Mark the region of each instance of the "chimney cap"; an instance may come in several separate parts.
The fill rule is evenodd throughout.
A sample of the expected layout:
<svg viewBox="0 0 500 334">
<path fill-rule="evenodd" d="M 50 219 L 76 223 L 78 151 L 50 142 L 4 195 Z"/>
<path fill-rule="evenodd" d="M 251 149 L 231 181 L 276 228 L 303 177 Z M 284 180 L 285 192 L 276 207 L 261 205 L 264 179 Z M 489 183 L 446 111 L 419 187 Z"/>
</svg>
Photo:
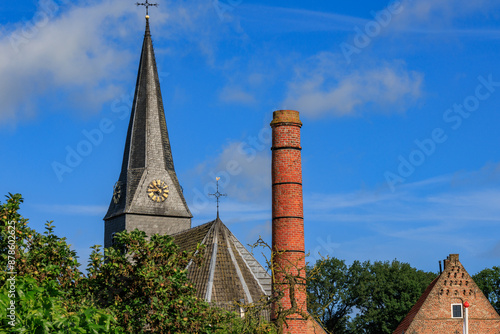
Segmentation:
<svg viewBox="0 0 500 334">
<path fill-rule="evenodd" d="M 300 120 L 299 116 L 299 112 L 294 110 L 277 110 L 273 112 L 273 119 L 271 123 L 270 124 L 272 127 L 282 123 L 286 123 L 292 125 L 297 125 L 300 127 L 302 126 L 302 122 Z"/>
</svg>

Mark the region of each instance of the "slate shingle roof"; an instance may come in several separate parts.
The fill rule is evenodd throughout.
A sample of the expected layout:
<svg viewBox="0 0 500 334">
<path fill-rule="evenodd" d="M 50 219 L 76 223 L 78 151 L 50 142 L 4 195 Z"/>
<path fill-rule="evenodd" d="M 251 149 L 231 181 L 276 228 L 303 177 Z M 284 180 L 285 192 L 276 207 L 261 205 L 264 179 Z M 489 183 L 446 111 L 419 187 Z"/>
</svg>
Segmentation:
<svg viewBox="0 0 500 334">
<path fill-rule="evenodd" d="M 271 277 L 267 272 L 255 259 L 252 255 L 219 219 L 213 221 L 173 235 L 175 242 L 180 246 L 181 250 L 193 251 L 198 243 L 205 245 L 203 260 L 201 264 L 189 263 L 188 268 L 188 278 L 196 285 L 198 297 L 217 305 L 228 305 L 235 301 L 243 301 L 247 303 L 257 302 L 264 295 L 271 295 Z"/>
<path fill-rule="evenodd" d="M 175 171 L 167 127 L 159 79 L 149 24 L 149 19 L 146 19 L 146 28 L 142 48 L 133 103 L 126 140 L 121 171 L 117 184 L 121 184 L 121 200 L 116 203 L 111 200 L 105 220 L 127 213 L 174 217 L 191 218 L 192 216 L 185 199 Z M 146 195 L 145 188 L 153 177 L 166 181 L 170 189 L 168 202 L 153 205 Z"/>
</svg>

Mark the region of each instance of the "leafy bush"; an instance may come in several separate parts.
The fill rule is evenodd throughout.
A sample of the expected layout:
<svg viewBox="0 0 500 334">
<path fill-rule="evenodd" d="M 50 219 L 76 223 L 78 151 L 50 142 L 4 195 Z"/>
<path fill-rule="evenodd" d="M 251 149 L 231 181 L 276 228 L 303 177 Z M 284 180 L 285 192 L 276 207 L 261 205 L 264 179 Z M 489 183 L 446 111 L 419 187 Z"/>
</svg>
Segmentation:
<svg viewBox="0 0 500 334">
<path fill-rule="evenodd" d="M 11 333 L 146 333 L 232 333 L 236 334 L 253 333 L 275 333 L 271 324 L 250 315 L 243 319 L 237 314 L 214 308 L 204 301 L 196 297 L 195 288 L 187 278 L 186 267 L 190 261 L 198 262 L 195 253 L 181 252 L 170 236 L 153 235 L 149 240 L 140 230 L 116 233 L 114 246 L 105 250 L 103 254 L 99 245 L 93 246 L 87 268 L 87 276 L 80 271 L 76 252 L 70 248 L 65 239 L 55 236 L 52 222 L 47 223 L 44 233 L 39 233 L 27 226 L 29 221 L 17 213 L 23 200 L 20 194 L 8 194 L 6 203 L 0 205 L 0 264 L 4 270 L 0 271 L 0 282 L 4 282 L 0 289 L 0 332 Z M 11 300 L 15 303 L 15 327 L 8 316 Z M 15 277 L 15 285 L 10 283 L 10 277 Z M 18 273 L 11 276 L 10 271 Z"/>
<path fill-rule="evenodd" d="M 484 269 L 472 277 L 474 281 L 485 295 L 498 313 L 500 314 L 500 266 L 495 266 L 493 267 Z"/>
<path fill-rule="evenodd" d="M 9 290 L 10 283 L 7 280 L 0 290 L 0 316 L 2 320 L 0 327 L 4 332 L 15 333 L 59 333 L 63 334 L 82 333 L 126 333 L 113 326 L 115 322 L 112 312 L 100 310 L 92 307 L 81 306 L 78 312 L 69 312 L 63 304 L 64 294 L 59 285 L 55 280 L 46 280 L 40 284 L 34 278 L 27 276 L 18 276 L 15 281 L 15 311 L 16 315 L 15 326 L 10 325 L 7 312 L 10 305 Z"/>
<path fill-rule="evenodd" d="M 335 333 L 392 333 L 421 295 L 436 275 L 413 268 L 408 264 L 395 260 L 391 262 L 364 262 L 354 261 L 351 266 L 347 266 L 344 261 L 334 258 L 318 260 L 313 268 L 309 268 L 309 273 L 314 272 L 316 279 L 307 281 L 308 297 L 308 308 L 311 313 L 318 316 L 319 320 L 324 324 L 326 329 Z"/>
<path fill-rule="evenodd" d="M 151 333 L 184 333 L 188 332 L 213 333 L 221 324 L 231 318 L 230 314 L 210 307 L 206 302 L 197 298 L 194 287 L 188 279 L 185 268 L 193 257 L 193 253 L 181 252 L 170 236 L 153 235 L 148 241 L 145 232 L 137 230 L 130 232 L 124 231 L 116 234 L 114 246 L 105 250 L 105 260 L 98 246 L 94 247 L 88 269 L 88 278 L 81 281 L 81 293 L 88 293 L 85 299 L 103 308 L 108 308 L 116 313 L 118 322 L 127 332 L 140 333 L 147 331 Z"/>
</svg>

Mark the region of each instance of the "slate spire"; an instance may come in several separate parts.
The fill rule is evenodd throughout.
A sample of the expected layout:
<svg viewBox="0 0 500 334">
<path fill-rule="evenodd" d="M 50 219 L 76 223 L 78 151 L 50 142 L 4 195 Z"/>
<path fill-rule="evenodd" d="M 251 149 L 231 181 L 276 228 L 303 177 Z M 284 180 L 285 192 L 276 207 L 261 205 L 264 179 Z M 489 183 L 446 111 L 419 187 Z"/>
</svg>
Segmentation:
<svg viewBox="0 0 500 334">
<path fill-rule="evenodd" d="M 133 103 L 126 141 L 121 172 L 113 191 L 113 196 L 107 213 L 105 217 L 105 245 L 110 246 L 113 233 L 126 229 L 131 230 L 138 228 L 145 231 L 149 235 L 155 233 L 168 234 L 175 233 L 190 228 L 192 215 L 187 205 L 175 171 L 165 117 L 159 79 L 151 36 L 148 16 L 146 16 L 146 26 Z"/>
</svg>

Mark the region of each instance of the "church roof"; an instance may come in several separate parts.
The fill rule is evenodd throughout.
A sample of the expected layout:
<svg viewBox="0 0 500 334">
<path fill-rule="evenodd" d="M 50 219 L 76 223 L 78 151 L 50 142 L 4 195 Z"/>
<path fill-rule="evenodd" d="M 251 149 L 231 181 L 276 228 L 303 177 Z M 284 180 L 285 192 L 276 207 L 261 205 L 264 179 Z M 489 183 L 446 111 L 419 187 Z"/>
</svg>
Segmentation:
<svg viewBox="0 0 500 334">
<path fill-rule="evenodd" d="M 198 297 L 203 298 L 207 301 L 220 306 L 228 306 L 234 301 L 248 303 L 257 302 L 262 296 L 271 294 L 271 277 L 252 255 L 218 218 L 213 221 L 173 235 L 175 242 L 180 246 L 181 250 L 193 251 L 198 243 L 205 245 L 204 254 L 201 264 L 189 263 L 188 268 L 188 276 L 197 289 Z"/>
<path fill-rule="evenodd" d="M 146 26 L 140 61 L 134 98 L 126 140 L 120 177 L 117 183 L 122 199 L 111 201 L 109 209 L 104 220 L 126 213 L 154 215 L 158 216 L 181 217 L 191 218 L 192 216 L 184 197 L 175 172 L 165 116 L 158 74 L 149 24 L 150 19 L 146 18 Z M 143 196 L 145 189 L 153 180 L 165 181 L 169 189 L 168 202 L 152 205 L 151 201 Z"/>
</svg>

